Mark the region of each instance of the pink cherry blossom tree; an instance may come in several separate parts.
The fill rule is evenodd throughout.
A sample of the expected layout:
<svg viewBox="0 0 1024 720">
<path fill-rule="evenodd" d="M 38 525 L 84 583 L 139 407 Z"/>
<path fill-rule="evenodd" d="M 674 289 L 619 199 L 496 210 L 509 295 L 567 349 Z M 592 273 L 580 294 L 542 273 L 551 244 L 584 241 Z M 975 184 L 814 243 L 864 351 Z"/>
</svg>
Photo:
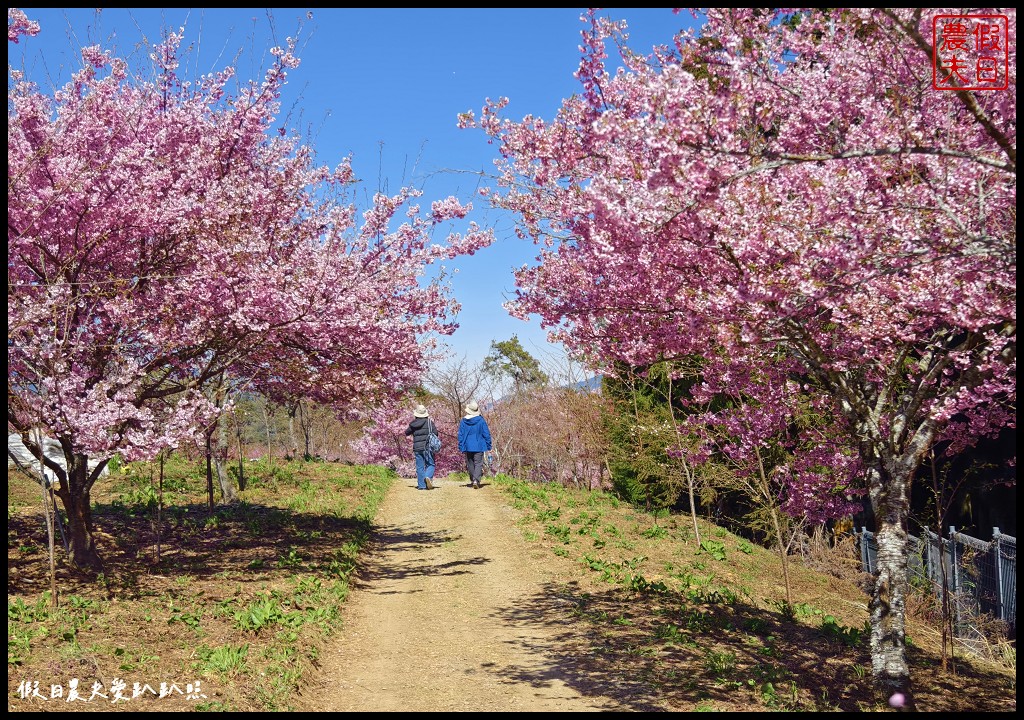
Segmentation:
<svg viewBox="0 0 1024 720">
<path fill-rule="evenodd" d="M 457 305 L 440 279 L 427 280 L 425 266 L 489 244 L 492 236 L 475 228 L 432 243 L 434 229 L 465 216 L 469 208 L 451 197 L 421 208 L 417 189 L 377 196 L 361 216 L 349 198 L 355 178 L 347 160 L 333 170 L 316 165 L 313 151 L 275 123 L 281 89 L 298 62 L 293 41 L 273 50 L 274 61 L 263 78 L 232 90 L 234 66 L 189 83 L 177 74 L 182 33 L 170 33 L 151 51 L 152 71 L 133 75 L 126 62 L 95 47 L 82 48 L 82 67 L 64 87 L 47 97 L 19 71 L 9 67 L 8 217 L 9 425 L 33 448 L 32 428 L 41 427 L 60 442 L 68 464 L 56 491 L 68 513 L 72 564 L 93 570 L 102 564 L 92 538 L 90 492 L 106 460 L 118 452 L 126 461 L 149 458 L 202 432 L 222 410 L 204 396 L 204 386 L 222 374 L 257 390 L 338 404 L 357 398 L 382 398 L 408 387 L 424 372 L 433 348 L 424 338 L 452 333 Z M 9 10 L 9 40 L 16 42 L 39 31 L 22 12 Z M 88 458 L 104 460 L 90 471 Z"/>
<path fill-rule="evenodd" d="M 913 9 L 762 10 L 714 9 L 699 32 L 683 32 L 647 56 L 626 48 L 622 26 L 589 13 L 578 77 L 582 87 L 550 121 L 529 116 L 518 123 L 501 117 L 507 100 L 488 101 L 479 118 L 467 111 L 459 122 L 485 130 L 500 148 L 499 175 L 491 202 L 519 214 L 520 232 L 540 244 L 537 266 L 518 271 L 514 315 L 536 315 L 571 350 L 601 367 L 616 360 L 635 365 L 699 354 L 708 363 L 694 397 L 700 401 L 761 369 L 793 364 L 788 377 L 802 393 L 771 394 L 772 384 L 745 383 L 742 396 L 754 407 L 783 414 L 805 393 L 816 395 L 824 413 L 840 420 L 848 449 L 856 452 L 859 464 L 835 453 L 839 473 L 860 466 L 877 525 L 878 567 L 870 607 L 873 677 L 883 698 L 901 692 L 912 709 L 905 632 L 910 491 L 915 472 L 930 449 L 941 443 L 951 455 L 1015 423 L 1016 259 L 1016 175 L 1015 10 L 974 11 L 1008 16 L 1008 91 L 933 89 L 932 11 Z M 794 511 L 820 503 L 819 473 L 791 472 L 789 482 Z M 616 72 L 605 63 L 609 45 L 619 45 L 624 65 Z M 857 480 L 839 474 L 838 485 Z"/>
<path fill-rule="evenodd" d="M 776 364 L 721 367 L 728 379 L 725 383 L 712 363 L 703 370 L 708 379 L 700 394 L 712 393 L 724 405 L 723 409 L 695 413 L 686 417 L 683 424 L 691 427 L 697 444 L 687 461 L 697 463 L 714 456 L 729 472 L 718 482 L 724 487 L 733 487 L 744 493 L 751 509 L 747 519 L 773 539 L 780 556 L 787 604 L 793 608 L 788 555 L 807 525 L 855 513 L 859 508 L 860 490 L 836 479 L 857 477 L 860 460 L 852 449 L 844 446 L 845 435 L 828 421 L 829 404 L 813 394 L 803 398 L 800 386 L 789 378 L 800 370 L 782 356 Z"/>
<path fill-rule="evenodd" d="M 366 423 L 363 433 L 353 444 L 353 449 L 360 462 L 367 464 L 377 464 L 392 468 L 403 478 L 415 477 L 416 473 L 411 437 L 404 434 L 413 417 L 412 404 L 394 399 L 388 402 L 370 406 L 362 415 Z M 442 398 L 428 398 L 424 403 L 442 441 L 442 449 L 435 454 L 435 477 L 443 478 L 454 472 L 466 471 L 465 457 L 458 449 L 457 435 L 460 416 L 455 416 L 449 404 Z"/>
</svg>

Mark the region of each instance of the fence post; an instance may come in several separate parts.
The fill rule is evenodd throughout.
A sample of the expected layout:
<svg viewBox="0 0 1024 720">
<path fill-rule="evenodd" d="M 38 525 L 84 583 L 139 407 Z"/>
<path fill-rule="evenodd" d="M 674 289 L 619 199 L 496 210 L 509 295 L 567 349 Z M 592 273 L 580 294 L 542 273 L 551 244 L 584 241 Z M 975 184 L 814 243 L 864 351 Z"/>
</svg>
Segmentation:
<svg viewBox="0 0 1024 720">
<path fill-rule="evenodd" d="M 872 572 L 869 561 L 867 545 L 868 540 L 866 527 L 862 526 L 861 533 L 861 541 L 860 545 L 862 565 L 865 572 L 870 573 Z"/>
<path fill-rule="evenodd" d="M 998 527 L 993 527 L 992 541 L 995 558 L 997 593 L 999 605 L 999 616 L 1001 620 L 1006 621 L 1005 612 L 1005 605 L 1003 594 L 1004 590 L 1003 586 L 1001 548 L 1000 539 L 1000 532 Z"/>
<path fill-rule="evenodd" d="M 948 603 L 950 594 L 950 575 L 947 571 L 948 557 L 945 551 L 945 540 L 940 534 L 932 533 L 927 527 L 923 532 L 927 542 L 930 563 L 928 573 L 928 579 L 937 590 L 937 594 L 941 603 Z M 935 535 L 935 543 L 931 539 L 931 535 Z"/>
<path fill-rule="evenodd" d="M 957 558 L 956 557 L 956 543 L 955 536 L 956 532 L 955 527 L 951 525 L 949 532 L 950 554 L 952 585 L 952 596 L 955 622 L 957 628 L 956 632 L 959 633 L 960 629 L 960 603 L 958 599 L 960 594 L 960 583 Z"/>
</svg>

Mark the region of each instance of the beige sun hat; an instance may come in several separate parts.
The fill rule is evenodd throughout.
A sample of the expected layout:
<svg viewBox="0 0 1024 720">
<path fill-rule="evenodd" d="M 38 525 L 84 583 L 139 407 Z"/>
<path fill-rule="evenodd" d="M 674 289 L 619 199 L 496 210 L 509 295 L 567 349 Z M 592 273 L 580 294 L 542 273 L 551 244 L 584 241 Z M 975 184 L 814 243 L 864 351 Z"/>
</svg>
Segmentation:
<svg viewBox="0 0 1024 720">
<path fill-rule="evenodd" d="M 414 416 L 418 418 L 424 418 L 428 416 L 428 412 L 425 406 L 420 404 L 415 407 L 413 412 Z"/>
<path fill-rule="evenodd" d="M 467 406 L 465 417 L 467 419 L 469 419 L 480 415 L 479 407 L 476 401 L 471 401 Z"/>
</svg>

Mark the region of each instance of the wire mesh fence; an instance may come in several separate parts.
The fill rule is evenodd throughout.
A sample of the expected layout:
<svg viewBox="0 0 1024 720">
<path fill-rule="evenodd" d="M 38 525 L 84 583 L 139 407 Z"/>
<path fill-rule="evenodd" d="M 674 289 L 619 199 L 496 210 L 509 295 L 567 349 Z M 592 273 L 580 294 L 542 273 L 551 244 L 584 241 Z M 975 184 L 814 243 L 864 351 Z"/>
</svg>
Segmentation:
<svg viewBox="0 0 1024 720">
<path fill-rule="evenodd" d="M 1016 638 L 1016 537 L 1001 534 L 998 528 L 993 528 L 992 540 L 987 542 L 959 532 L 951 526 L 947 538 L 926 530 L 923 537 L 909 536 L 911 551 L 908 564 L 911 586 L 924 588 L 939 602 L 948 601 L 956 636 L 968 644 L 974 641 L 985 642 L 993 620 L 1002 623 L 1007 637 Z M 877 545 L 874 533 L 864 528 L 856 533 L 863 571 L 874 574 L 877 566 Z"/>
</svg>

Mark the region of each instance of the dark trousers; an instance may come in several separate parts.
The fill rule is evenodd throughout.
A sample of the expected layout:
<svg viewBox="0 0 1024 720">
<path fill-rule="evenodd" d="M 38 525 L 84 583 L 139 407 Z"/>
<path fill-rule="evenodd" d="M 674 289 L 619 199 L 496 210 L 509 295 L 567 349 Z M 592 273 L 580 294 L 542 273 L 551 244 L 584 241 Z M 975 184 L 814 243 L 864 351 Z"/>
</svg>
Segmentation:
<svg viewBox="0 0 1024 720">
<path fill-rule="evenodd" d="M 463 452 L 466 458 L 466 464 L 471 483 L 475 484 L 479 484 L 481 479 L 483 468 L 483 452 L 467 452 Z"/>
</svg>

